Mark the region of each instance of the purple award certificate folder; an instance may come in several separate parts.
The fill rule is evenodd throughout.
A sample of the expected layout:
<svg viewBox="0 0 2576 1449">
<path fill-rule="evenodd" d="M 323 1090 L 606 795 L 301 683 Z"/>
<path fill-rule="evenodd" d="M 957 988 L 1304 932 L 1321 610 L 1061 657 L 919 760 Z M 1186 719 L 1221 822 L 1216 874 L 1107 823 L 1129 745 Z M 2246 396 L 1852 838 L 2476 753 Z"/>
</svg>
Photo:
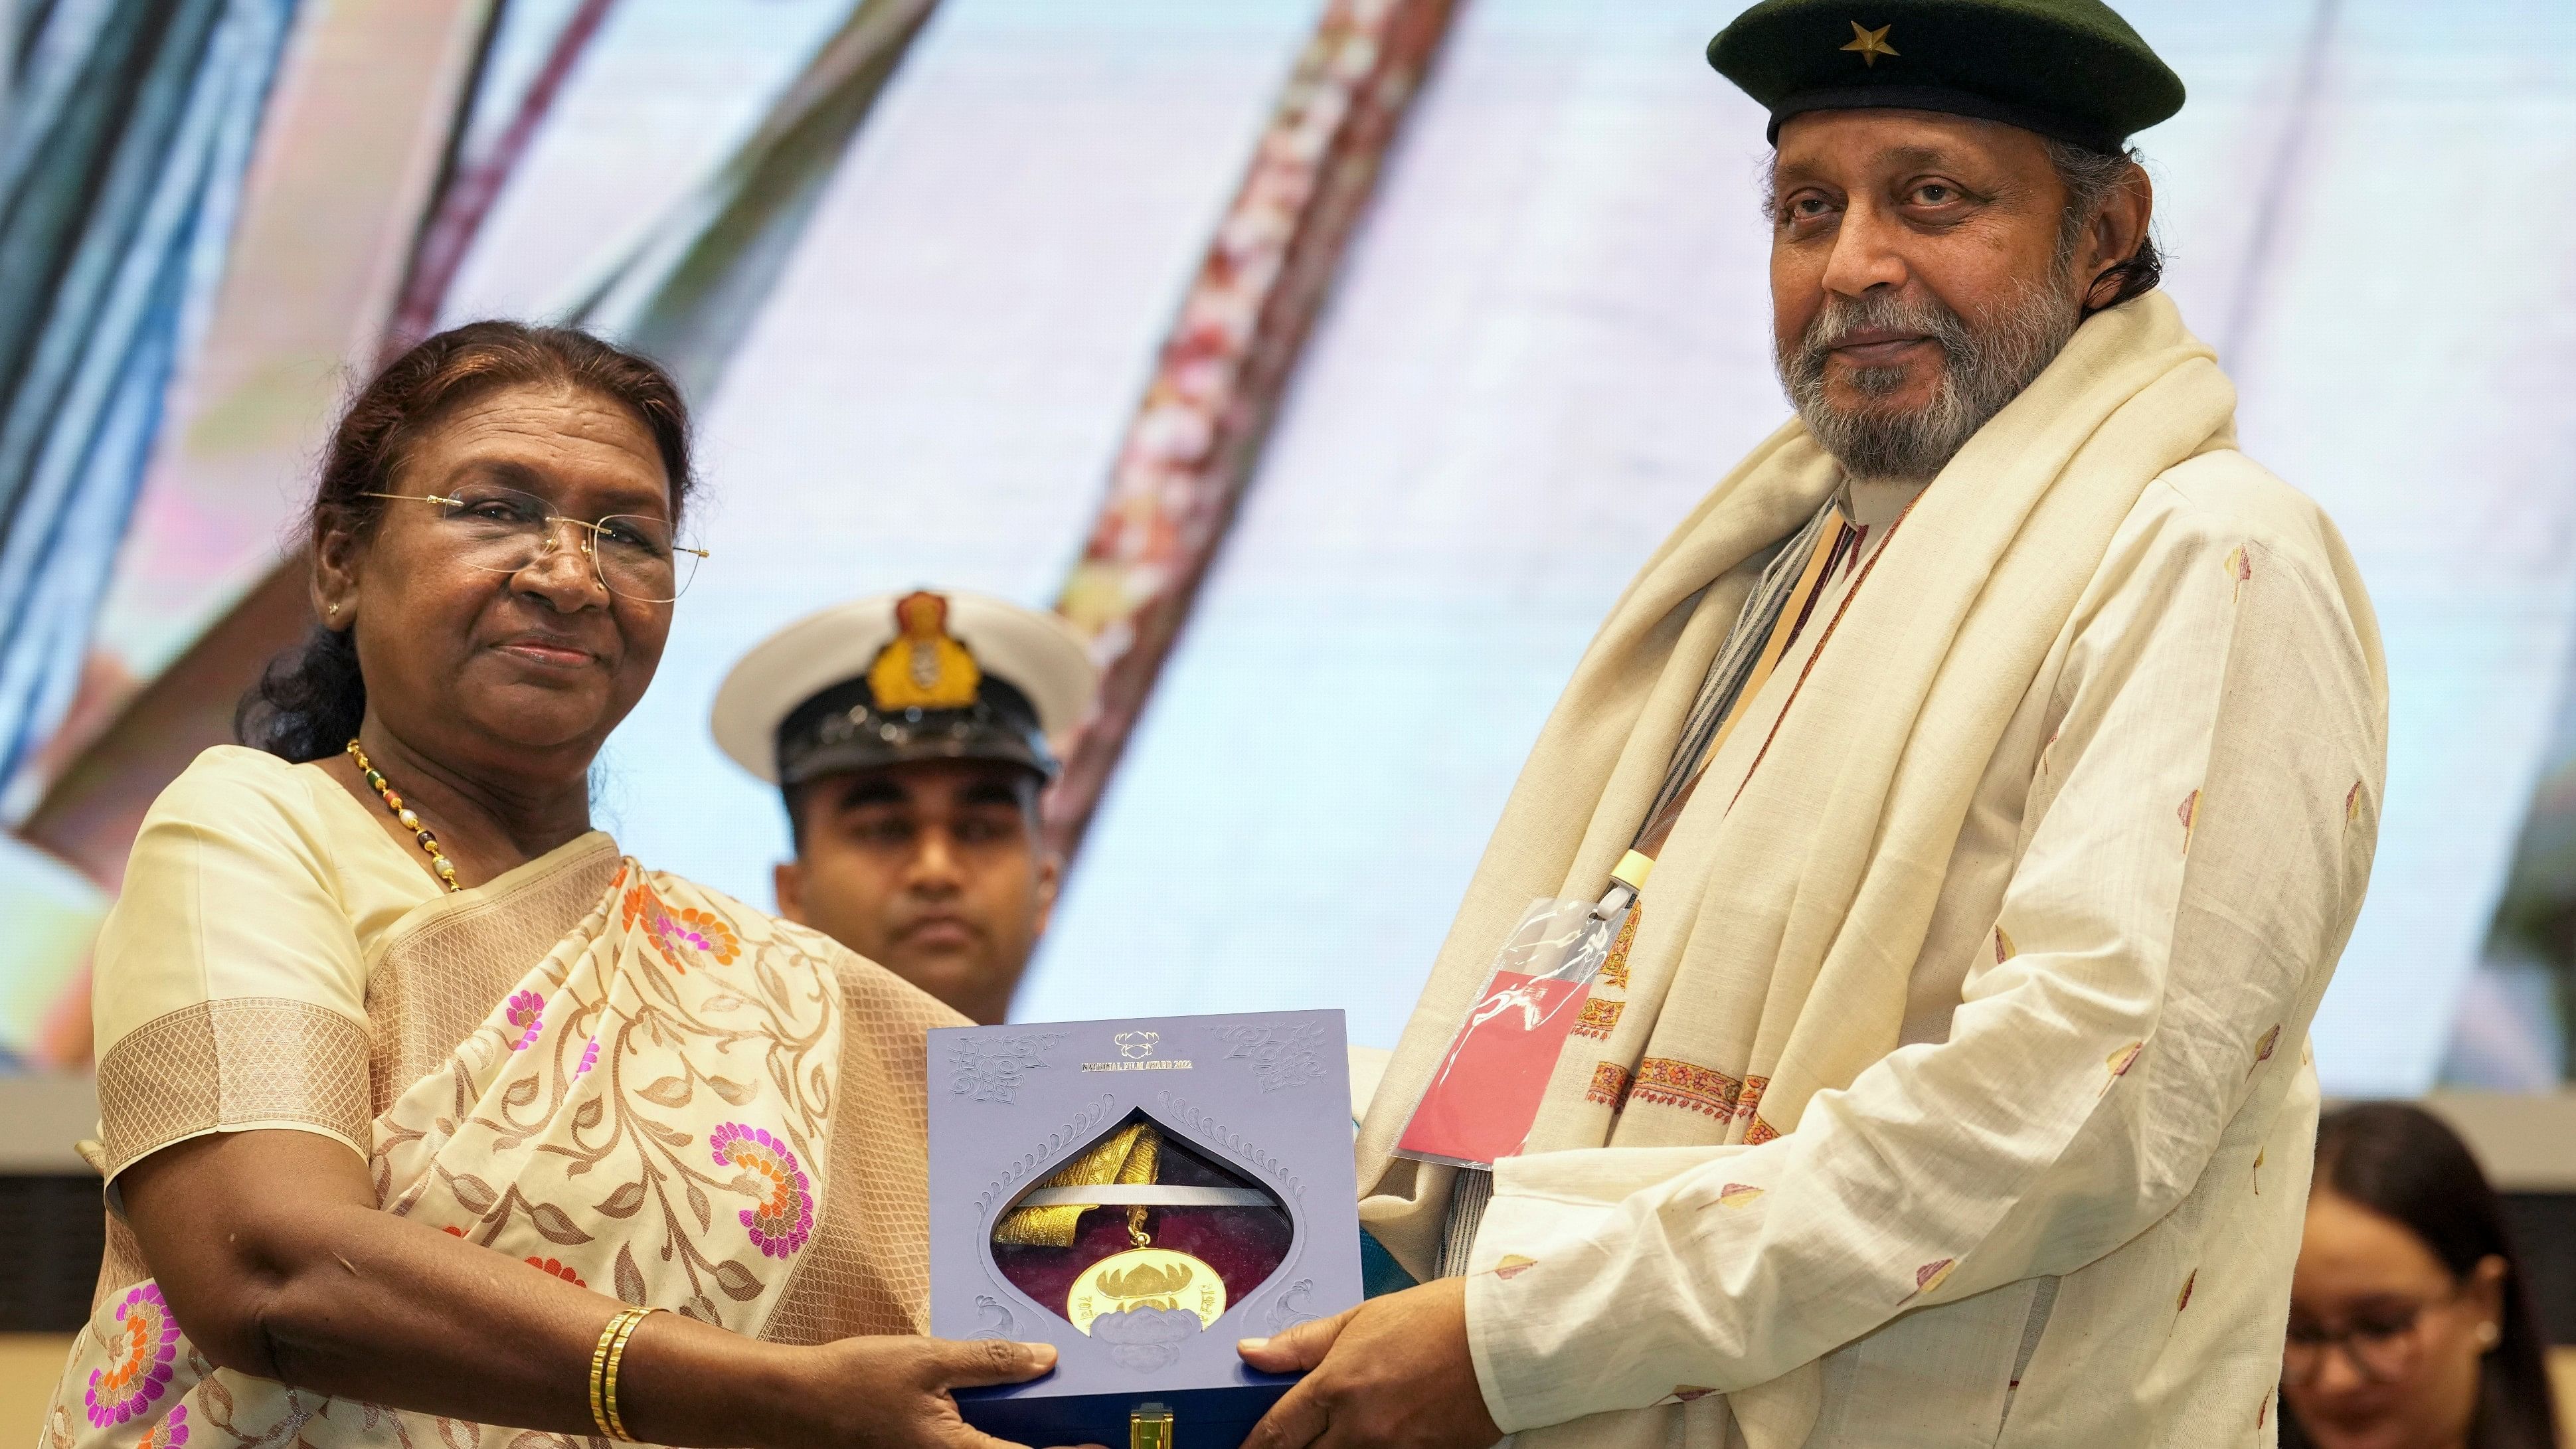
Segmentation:
<svg viewBox="0 0 2576 1449">
<path fill-rule="evenodd" d="M 1182 1449 L 1234 1449 L 1295 1378 L 1252 1371 L 1234 1345 L 1347 1309 L 1362 1300 L 1344 1021 L 1338 1010 L 946 1028 L 929 1033 L 931 1333 L 944 1338 L 1049 1341 L 1060 1350 L 1056 1370 L 1034 1383 L 956 1392 L 965 1420 L 983 1431 L 1027 1445 L 1128 1444 L 1137 1437 Z"/>
</svg>

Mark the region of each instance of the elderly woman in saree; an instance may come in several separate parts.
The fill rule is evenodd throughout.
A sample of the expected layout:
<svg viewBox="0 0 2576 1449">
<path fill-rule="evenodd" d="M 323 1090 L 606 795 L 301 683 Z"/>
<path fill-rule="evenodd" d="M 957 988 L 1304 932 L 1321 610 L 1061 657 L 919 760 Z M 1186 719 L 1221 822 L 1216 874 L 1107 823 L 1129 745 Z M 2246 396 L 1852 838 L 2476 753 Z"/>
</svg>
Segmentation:
<svg viewBox="0 0 2576 1449">
<path fill-rule="evenodd" d="M 1044 1373 L 1051 1348 L 925 1339 L 924 1030 L 963 1019 L 830 940 L 622 855 L 591 823 L 588 778 L 597 750 L 650 682 L 696 555 L 680 525 L 692 482 L 682 399 L 656 366 L 575 331 L 479 322 L 422 342 L 359 393 L 331 439 L 310 521 L 311 590 L 320 629 L 244 702 L 239 746 L 209 749 L 158 798 L 93 959 L 109 1240 L 94 1309 L 45 1421 L 47 1445 L 538 1445 L 620 1439 L 703 1446 L 992 1445 L 960 1422 L 947 1390 Z"/>
</svg>

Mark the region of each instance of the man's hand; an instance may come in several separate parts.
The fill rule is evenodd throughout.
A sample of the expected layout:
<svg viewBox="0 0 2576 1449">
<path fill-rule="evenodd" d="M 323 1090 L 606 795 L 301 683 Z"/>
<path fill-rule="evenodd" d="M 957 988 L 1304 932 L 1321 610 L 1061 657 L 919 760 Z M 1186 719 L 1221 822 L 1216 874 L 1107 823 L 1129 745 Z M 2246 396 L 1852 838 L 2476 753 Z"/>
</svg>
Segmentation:
<svg viewBox="0 0 2576 1449">
<path fill-rule="evenodd" d="M 1311 1371 L 1264 1416 L 1244 1446 L 1252 1449 L 1485 1449 L 1504 1437 L 1486 1408 L 1466 1337 L 1465 1281 L 1452 1277 L 1367 1302 L 1332 1318 L 1300 1324 L 1273 1338 L 1242 1340 L 1238 1352 L 1251 1367 L 1270 1372 Z"/>
</svg>

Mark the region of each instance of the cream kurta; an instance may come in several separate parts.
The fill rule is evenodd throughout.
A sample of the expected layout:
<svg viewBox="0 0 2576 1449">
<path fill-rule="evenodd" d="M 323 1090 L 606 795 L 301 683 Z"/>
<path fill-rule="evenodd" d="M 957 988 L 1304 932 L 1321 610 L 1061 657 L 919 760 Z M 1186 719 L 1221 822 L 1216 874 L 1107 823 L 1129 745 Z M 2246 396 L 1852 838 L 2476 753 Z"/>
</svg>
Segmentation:
<svg viewBox="0 0 2576 1449">
<path fill-rule="evenodd" d="M 2316 1092 L 2301 1044 L 2367 887 L 2384 762 L 2386 681 L 2367 593 L 2325 516 L 2235 450 L 2234 390 L 2161 292 L 2091 315 L 2039 377 L 1970 439 L 1811 622 L 1737 719 L 1663 845 L 1467 1254 L 1469 1337 L 1489 1405 L 1527 1449 L 1645 1446 L 2266 1442 Z M 1676 529 L 1613 608 L 1535 744 L 1358 1138 L 1362 1221 L 1417 1274 L 1443 1245 L 1456 1170 L 1389 1157 L 1508 928 L 1533 896 L 1590 898 L 1640 828 L 1731 630 L 1773 556 L 1842 482 L 1817 441 L 1794 422 L 1757 447 Z"/>
<path fill-rule="evenodd" d="M 1840 1090 L 1817 1093 L 1795 1132 L 1754 1146 L 1594 1149 L 1503 1162 L 1469 1276 L 1470 1340 L 1488 1402 L 1506 1429 L 1587 1421 L 1585 1443 L 1727 1442 L 1735 1436 L 1719 1397 L 1821 1358 L 1823 1402 L 1808 1445 L 2266 1444 L 2318 1101 L 2304 1031 L 2334 964 L 2315 947 L 2358 900 L 2350 850 L 2315 808 L 2377 778 L 2381 734 L 2364 655 L 2335 583 L 2330 526 L 2310 502 L 2230 450 L 2195 457 L 2147 486 L 1986 767 L 1945 875 L 1941 906 L 1911 971 L 1902 1047 Z M 1701 793 L 1731 793 L 1823 632 L 1811 622 L 1731 736 Z M 1885 1281 L 1933 1265 L 1990 1289 L 1912 1312 Z M 1819 602 L 1826 618 L 1848 577 Z"/>
</svg>

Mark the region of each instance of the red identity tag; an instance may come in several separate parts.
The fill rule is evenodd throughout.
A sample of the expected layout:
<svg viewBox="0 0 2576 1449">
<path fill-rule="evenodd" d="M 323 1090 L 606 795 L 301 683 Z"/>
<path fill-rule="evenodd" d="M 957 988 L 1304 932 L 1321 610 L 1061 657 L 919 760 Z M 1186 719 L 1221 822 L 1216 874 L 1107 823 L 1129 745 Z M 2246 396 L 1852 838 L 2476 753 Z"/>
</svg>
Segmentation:
<svg viewBox="0 0 2576 1449">
<path fill-rule="evenodd" d="M 1454 1162 L 1488 1165 L 1500 1158 L 1518 1155 L 1533 1123 L 1547 1083 L 1589 991 L 1589 982 L 1533 978 L 1521 973 L 1497 972 L 1447 1053 L 1398 1145 L 1398 1151 Z"/>
<path fill-rule="evenodd" d="M 1618 921 L 1595 918 L 1591 901 L 1541 900 L 1532 906 L 1500 953 L 1489 979 L 1441 1061 L 1396 1147 L 1399 1154 L 1462 1165 L 1485 1166 L 1521 1152 L 1567 1038 L 1573 1032 Z"/>
</svg>

